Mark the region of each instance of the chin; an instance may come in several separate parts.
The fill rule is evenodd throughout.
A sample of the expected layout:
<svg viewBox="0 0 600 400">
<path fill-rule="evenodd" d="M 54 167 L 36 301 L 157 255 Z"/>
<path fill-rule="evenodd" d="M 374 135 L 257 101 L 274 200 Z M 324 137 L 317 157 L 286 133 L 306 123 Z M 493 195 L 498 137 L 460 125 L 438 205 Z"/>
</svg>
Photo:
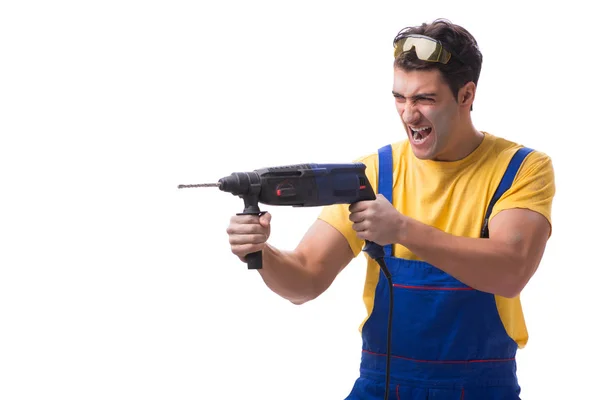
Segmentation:
<svg viewBox="0 0 600 400">
<path fill-rule="evenodd" d="M 416 152 L 413 146 L 413 153 L 415 157 L 421 160 L 430 160 L 434 159 L 428 154 L 425 154 L 421 152 L 417 151 Z"/>
<path fill-rule="evenodd" d="M 415 157 L 421 160 L 435 160 L 435 155 L 428 152 L 426 152 L 420 151 L 412 147 L 413 153 Z"/>
<path fill-rule="evenodd" d="M 434 132 L 432 132 L 423 143 L 416 142 L 409 134 L 408 137 L 411 147 L 413 153 L 418 159 L 425 160 L 434 160 L 436 156 L 436 138 Z"/>
</svg>

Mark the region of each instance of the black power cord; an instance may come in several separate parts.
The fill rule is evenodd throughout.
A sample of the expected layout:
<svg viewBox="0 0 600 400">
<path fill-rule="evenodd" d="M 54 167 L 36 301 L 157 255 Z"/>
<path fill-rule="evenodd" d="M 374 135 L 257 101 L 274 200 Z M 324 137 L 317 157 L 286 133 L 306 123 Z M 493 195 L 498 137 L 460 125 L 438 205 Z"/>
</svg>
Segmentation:
<svg viewBox="0 0 600 400">
<path fill-rule="evenodd" d="M 393 293 L 393 284 L 391 274 L 388 269 L 386 265 L 383 257 L 377 257 L 375 260 L 379 265 L 387 279 L 389 288 L 389 309 L 388 320 L 387 335 L 386 366 L 385 389 L 385 393 L 384 400 L 388 400 L 389 395 L 390 379 L 391 346 L 392 330 L 393 302 L 394 304 Z"/>
<path fill-rule="evenodd" d="M 389 396 L 391 351 L 392 323 L 394 298 L 393 294 L 394 294 L 392 277 L 390 272 L 385 263 L 385 253 L 383 247 L 371 241 L 366 241 L 363 251 L 367 253 L 369 257 L 377 262 L 384 274 L 388 282 L 389 292 L 389 309 L 388 316 L 386 356 L 385 391 L 384 400 L 388 400 Z"/>
</svg>

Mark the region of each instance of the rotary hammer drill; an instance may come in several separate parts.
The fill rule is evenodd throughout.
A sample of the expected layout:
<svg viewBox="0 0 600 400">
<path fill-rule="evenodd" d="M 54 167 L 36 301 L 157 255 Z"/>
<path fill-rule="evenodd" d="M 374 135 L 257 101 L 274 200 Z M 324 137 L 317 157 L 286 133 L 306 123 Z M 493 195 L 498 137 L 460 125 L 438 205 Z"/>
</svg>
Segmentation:
<svg viewBox="0 0 600 400">
<path fill-rule="evenodd" d="M 306 164 L 290 165 L 259 169 L 251 172 L 236 172 L 221 179 L 216 183 L 185 185 L 179 185 L 179 188 L 202 187 L 217 187 L 221 190 L 241 197 L 244 202 L 244 211 L 238 215 L 248 214 L 257 215 L 262 215 L 258 203 L 279 206 L 308 207 L 321 206 L 336 204 L 350 204 L 365 200 L 372 200 L 376 198 L 373 190 L 365 173 L 366 166 L 361 163 L 352 163 L 348 164 Z M 248 269 L 262 269 L 262 251 L 247 255 Z M 370 255 L 375 259 L 380 255 L 376 247 L 368 242 L 365 251 L 369 252 L 372 248 L 375 254 Z"/>
</svg>

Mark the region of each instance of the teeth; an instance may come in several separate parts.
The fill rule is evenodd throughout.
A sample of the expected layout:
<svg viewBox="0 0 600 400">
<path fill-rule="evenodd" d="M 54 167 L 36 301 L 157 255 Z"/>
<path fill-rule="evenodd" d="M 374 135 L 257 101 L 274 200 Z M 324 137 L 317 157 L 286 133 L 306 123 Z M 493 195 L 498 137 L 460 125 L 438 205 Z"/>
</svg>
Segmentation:
<svg viewBox="0 0 600 400">
<path fill-rule="evenodd" d="M 411 128 L 413 139 L 418 143 L 422 142 L 424 139 L 424 138 L 421 133 L 422 132 L 426 130 L 430 129 L 430 127 L 422 127 L 418 128 Z"/>
</svg>

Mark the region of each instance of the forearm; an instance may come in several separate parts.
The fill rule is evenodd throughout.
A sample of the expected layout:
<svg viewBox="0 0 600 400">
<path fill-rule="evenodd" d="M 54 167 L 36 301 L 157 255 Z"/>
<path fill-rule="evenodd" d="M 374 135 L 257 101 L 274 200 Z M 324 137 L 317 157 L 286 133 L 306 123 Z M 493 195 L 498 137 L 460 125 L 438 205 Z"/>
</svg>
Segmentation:
<svg viewBox="0 0 600 400">
<path fill-rule="evenodd" d="M 263 268 L 258 270 L 259 273 L 266 285 L 275 293 L 295 304 L 301 304 L 312 299 L 316 296 L 316 290 L 314 286 L 315 279 L 313 275 L 305 265 L 305 261 L 294 252 L 280 250 L 268 244 L 263 249 Z"/>
<path fill-rule="evenodd" d="M 414 220 L 407 220 L 405 233 L 398 241 L 420 258 L 442 270 L 475 289 L 508 297 L 513 297 L 519 293 L 525 283 L 524 279 L 527 261 L 524 253 L 513 244 L 496 240 L 462 237 L 452 235 Z"/>
</svg>

